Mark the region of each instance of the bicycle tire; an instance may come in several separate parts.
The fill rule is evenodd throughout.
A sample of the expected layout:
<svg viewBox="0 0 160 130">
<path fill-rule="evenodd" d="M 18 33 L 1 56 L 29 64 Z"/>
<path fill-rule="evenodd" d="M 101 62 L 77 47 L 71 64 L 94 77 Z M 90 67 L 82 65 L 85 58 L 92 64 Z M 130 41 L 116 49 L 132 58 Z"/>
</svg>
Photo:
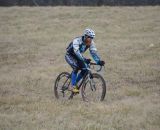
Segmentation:
<svg viewBox="0 0 160 130">
<path fill-rule="evenodd" d="M 101 98 L 97 101 L 103 101 L 105 97 L 106 93 L 106 83 L 104 79 L 100 74 L 96 73 L 92 73 L 92 76 L 93 80 L 96 79 L 100 79 L 102 83 L 102 87 L 101 85 L 102 89 L 102 91 L 100 97 Z M 87 79 L 85 79 L 83 86 L 82 84 L 81 93 L 83 101 L 88 101 L 86 96 L 86 92 L 84 91 L 88 91 L 86 89 L 86 85 L 90 82 L 86 82 Z"/>
<path fill-rule="evenodd" d="M 58 91 L 58 87 L 61 87 L 59 86 L 58 85 L 59 83 L 62 78 L 62 77 L 66 77 L 66 80 L 70 80 L 70 73 L 66 72 L 61 72 L 63 73 L 60 73 L 57 77 L 55 81 L 54 88 L 54 94 L 57 100 L 58 99 L 60 98 L 60 95 Z M 67 92 L 69 90 L 67 90 L 69 85 L 67 86 L 66 87 Z M 60 86 L 62 87 L 64 86 Z"/>
</svg>

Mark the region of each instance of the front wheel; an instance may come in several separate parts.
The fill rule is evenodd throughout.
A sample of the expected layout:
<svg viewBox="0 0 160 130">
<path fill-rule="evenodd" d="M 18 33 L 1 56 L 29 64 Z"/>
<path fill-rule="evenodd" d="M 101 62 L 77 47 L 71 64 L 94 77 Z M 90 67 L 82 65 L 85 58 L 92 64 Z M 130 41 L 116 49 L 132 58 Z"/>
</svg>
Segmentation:
<svg viewBox="0 0 160 130">
<path fill-rule="evenodd" d="M 106 84 L 104 78 L 100 75 L 96 73 L 93 73 L 91 77 L 92 78 L 86 78 L 86 79 L 83 85 L 82 86 L 81 91 L 82 97 L 84 101 L 103 101 L 105 97 L 106 91 Z"/>
</svg>

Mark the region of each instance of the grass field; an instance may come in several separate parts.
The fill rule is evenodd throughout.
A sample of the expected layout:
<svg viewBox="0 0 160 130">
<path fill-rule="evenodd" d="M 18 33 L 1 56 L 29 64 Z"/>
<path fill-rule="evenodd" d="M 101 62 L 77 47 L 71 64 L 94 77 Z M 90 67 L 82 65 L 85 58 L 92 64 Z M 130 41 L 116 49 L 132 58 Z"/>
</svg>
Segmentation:
<svg viewBox="0 0 160 130">
<path fill-rule="evenodd" d="M 0 8 L 0 130 L 160 130 L 160 6 L 148 7 L 20 7 Z M 64 59 L 65 49 L 70 41 L 76 36 L 80 36 L 87 26 L 95 30 L 96 34 L 95 42 L 101 56 L 106 62 L 106 70 L 101 73 L 104 77 L 107 83 L 107 94 L 105 100 L 100 103 L 95 102 L 87 103 L 83 102 L 79 94 L 75 99 L 68 101 L 58 101 L 54 98 L 53 91 L 53 86 L 56 76 L 63 71 L 72 71 L 66 63 Z"/>
</svg>

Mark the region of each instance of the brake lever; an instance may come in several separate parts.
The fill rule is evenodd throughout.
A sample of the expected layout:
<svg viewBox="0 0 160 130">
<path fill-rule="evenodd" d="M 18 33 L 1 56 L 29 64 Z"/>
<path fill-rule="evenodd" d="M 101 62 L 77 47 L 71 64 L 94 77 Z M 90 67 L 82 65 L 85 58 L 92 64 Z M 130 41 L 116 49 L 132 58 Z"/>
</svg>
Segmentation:
<svg viewBox="0 0 160 130">
<path fill-rule="evenodd" d="M 103 65 L 104 66 L 99 65 L 100 67 L 100 68 L 95 70 L 98 72 L 100 72 L 102 69 L 103 66 L 105 70 L 105 66 Z M 95 63 L 90 62 L 90 65 L 93 65 L 93 69 L 94 69 L 94 65 L 98 65 Z"/>
<path fill-rule="evenodd" d="M 99 66 L 101 67 L 97 70 L 95 71 L 100 72 L 102 70 L 102 66 Z"/>
</svg>

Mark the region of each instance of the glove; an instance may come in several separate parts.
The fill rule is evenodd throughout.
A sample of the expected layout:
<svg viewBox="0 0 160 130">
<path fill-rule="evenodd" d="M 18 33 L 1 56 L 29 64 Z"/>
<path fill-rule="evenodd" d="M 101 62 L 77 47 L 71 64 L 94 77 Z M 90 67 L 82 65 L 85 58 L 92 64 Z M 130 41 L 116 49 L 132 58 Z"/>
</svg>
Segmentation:
<svg viewBox="0 0 160 130">
<path fill-rule="evenodd" d="M 98 65 L 103 66 L 104 66 L 105 62 L 106 61 L 100 61 L 99 60 Z"/>
<path fill-rule="evenodd" d="M 85 61 L 88 65 L 91 61 L 91 59 L 85 59 Z"/>
</svg>

